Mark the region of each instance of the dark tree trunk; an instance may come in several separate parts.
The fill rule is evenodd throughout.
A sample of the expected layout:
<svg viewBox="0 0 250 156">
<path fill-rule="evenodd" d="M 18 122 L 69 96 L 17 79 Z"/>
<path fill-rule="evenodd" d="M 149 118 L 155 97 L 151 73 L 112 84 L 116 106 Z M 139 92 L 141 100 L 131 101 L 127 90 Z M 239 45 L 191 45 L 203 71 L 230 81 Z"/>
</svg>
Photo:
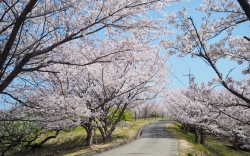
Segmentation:
<svg viewBox="0 0 250 156">
<path fill-rule="evenodd" d="M 88 122 L 85 122 L 80 125 L 85 129 L 87 134 L 86 141 L 86 146 L 91 146 L 92 142 L 92 129 L 93 131 L 92 119 L 89 119 Z"/>
<path fill-rule="evenodd" d="M 249 20 L 250 20 L 250 6 L 247 0 L 238 0 L 238 2 L 244 11 Z"/>
<path fill-rule="evenodd" d="M 121 109 L 121 110 L 117 118 L 113 123 L 109 123 L 111 122 L 106 119 L 102 119 L 103 124 L 104 123 L 103 127 L 98 127 L 99 130 L 102 136 L 103 140 L 103 142 L 111 141 L 112 139 L 112 134 L 115 129 L 117 125 L 120 121 L 122 116 L 123 116 L 125 110 L 128 105 L 127 102 Z M 113 119 L 110 121 L 113 121 L 114 117 Z"/>
<path fill-rule="evenodd" d="M 232 142 L 232 143 L 236 151 L 237 150 L 239 149 L 239 144 L 238 146 L 239 141 L 238 136 L 235 132 L 234 135 Z"/>
<path fill-rule="evenodd" d="M 200 130 L 200 144 L 205 144 L 205 136 L 204 129 L 202 128 L 200 128 L 199 132 Z"/>
<path fill-rule="evenodd" d="M 186 123 L 184 123 L 182 125 L 183 129 L 187 135 L 188 134 L 189 134 L 190 125 Z"/>
<path fill-rule="evenodd" d="M 56 130 L 56 134 L 51 136 L 49 136 L 44 139 L 39 143 L 36 143 L 31 145 L 32 141 L 34 141 L 37 137 L 33 140 L 29 142 L 28 143 L 25 147 L 27 150 L 29 147 L 33 149 L 42 147 L 48 140 L 56 138 L 61 130 Z"/>
<path fill-rule="evenodd" d="M 86 141 L 86 146 L 91 146 L 92 144 L 92 127 L 90 127 L 87 131 L 86 129 L 87 134 Z"/>
<path fill-rule="evenodd" d="M 103 131 L 102 127 L 98 127 L 99 132 L 100 131 L 103 141 L 104 142 L 108 141 L 106 140 L 104 130 Z"/>
<path fill-rule="evenodd" d="M 2 150 L 1 156 L 5 156 L 4 155 L 7 151 L 13 147 L 14 147 L 20 144 L 22 139 L 22 137 L 19 137 L 19 138 L 12 142 L 10 144 L 5 150 Z M 4 148 L 4 147 L 3 146 L 3 148 Z"/>
<path fill-rule="evenodd" d="M 108 131 L 106 139 L 108 139 L 106 140 L 111 142 L 112 141 L 112 137 L 111 136 L 113 131 Z"/>
<path fill-rule="evenodd" d="M 198 143 L 199 135 L 199 128 L 197 127 L 196 126 L 194 131 L 195 135 L 195 139 L 194 142 L 197 143 Z"/>
<path fill-rule="evenodd" d="M 103 138 L 103 142 L 111 142 L 112 140 L 111 136 L 112 132 L 108 131 L 107 131 L 104 136 Z"/>
<path fill-rule="evenodd" d="M 3 155 L 13 146 L 9 145 L 6 149 L 2 151 L 1 156 L 5 156 Z"/>
</svg>

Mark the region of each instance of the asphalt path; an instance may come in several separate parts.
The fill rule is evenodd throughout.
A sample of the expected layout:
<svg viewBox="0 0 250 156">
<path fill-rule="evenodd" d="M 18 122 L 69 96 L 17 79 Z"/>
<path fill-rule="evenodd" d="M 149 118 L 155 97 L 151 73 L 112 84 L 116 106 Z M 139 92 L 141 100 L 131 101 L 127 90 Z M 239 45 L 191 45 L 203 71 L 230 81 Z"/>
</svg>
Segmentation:
<svg viewBox="0 0 250 156">
<path fill-rule="evenodd" d="M 160 121 L 158 122 L 152 123 L 146 126 L 142 131 L 140 138 L 134 141 L 127 144 L 108 151 L 95 155 L 98 156 L 141 156 L 139 155 L 148 156 L 178 156 L 177 147 L 177 142 L 175 138 L 174 138 L 166 131 L 165 126 L 169 121 Z"/>
</svg>

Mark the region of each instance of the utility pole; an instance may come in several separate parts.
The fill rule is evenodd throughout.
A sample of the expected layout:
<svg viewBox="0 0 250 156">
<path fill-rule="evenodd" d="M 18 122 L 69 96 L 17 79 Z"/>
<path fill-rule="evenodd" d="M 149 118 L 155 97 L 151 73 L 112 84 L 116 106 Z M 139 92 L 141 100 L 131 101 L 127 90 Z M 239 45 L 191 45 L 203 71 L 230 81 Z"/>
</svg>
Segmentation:
<svg viewBox="0 0 250 156">
<path fill-rule="evenodd" d="M 190 74 L 190 67 L 189 70 L 189 74 L 187 75 L 182 75 L 185 76 L 189 76 L 189 84 L 191 84 L 191 76 L 193 76 L 193 74 Z"/>
</svg>

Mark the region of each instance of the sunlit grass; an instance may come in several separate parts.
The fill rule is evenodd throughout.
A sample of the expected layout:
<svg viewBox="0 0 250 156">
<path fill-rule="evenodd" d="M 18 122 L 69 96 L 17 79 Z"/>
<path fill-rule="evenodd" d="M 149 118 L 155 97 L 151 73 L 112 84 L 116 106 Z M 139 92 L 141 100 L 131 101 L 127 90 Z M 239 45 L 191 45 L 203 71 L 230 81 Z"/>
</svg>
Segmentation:
<svg viewBox="0 0 250 156">
<path fill-rule="evenodd" d="M 237 151 L 229 147 L 233 146 L 227 141 L 219 140 L 213 137 L 207 137 L 205 143 L 205 145 L 197 144 L 199 143 L 194 143 L 194 135 L 190 133 L 189 134 L 185 134 L 183 130 L 181 129 L 181 125 L 177 123 L 172 123 L 171 126 L 167 126 L 167 128 L 172 134 L 172 135 L 178 139 L 184 139 L 188 141 L 191 145 L 195 151 L 195 153 L 199 153 L 199 155 L 208 156 L 250 156 L 250 152 L 242 151 Z M 190 155 L 193 154 L 194 156 L 194 153 L 186 153 Z"/>
</svg>

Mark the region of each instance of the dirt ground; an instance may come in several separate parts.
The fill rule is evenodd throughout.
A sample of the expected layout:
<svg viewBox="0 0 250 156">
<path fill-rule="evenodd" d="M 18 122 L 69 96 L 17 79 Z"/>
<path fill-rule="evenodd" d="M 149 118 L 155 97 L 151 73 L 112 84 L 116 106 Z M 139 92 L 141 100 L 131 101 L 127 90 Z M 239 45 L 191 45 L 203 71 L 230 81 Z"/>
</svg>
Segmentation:
<svg viewBox="0 0 250 156">
<path fill-rule="evenodd" d="M 194 153 L 194 151 L 192 147 L 186 140 L 180 139 L 178 141 L 178 155 L 181 156 L 187 156 L 187 153 Z"/>
</svg>

